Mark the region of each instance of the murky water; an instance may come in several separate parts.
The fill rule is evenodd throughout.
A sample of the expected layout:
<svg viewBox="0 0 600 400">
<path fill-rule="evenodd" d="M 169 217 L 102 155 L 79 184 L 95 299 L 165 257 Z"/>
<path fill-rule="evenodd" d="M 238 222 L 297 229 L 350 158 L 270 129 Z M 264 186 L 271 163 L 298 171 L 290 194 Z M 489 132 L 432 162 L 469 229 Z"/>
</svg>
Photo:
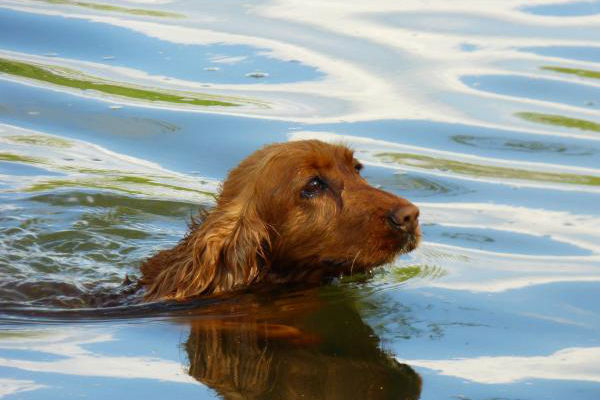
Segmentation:
<svg viewBox="0 0 600 400">
<path fill-rule="evenodd" d="M 4 0 L 0 5 L 0 397 L 27 399 L 74 398 L 197 398 L 552 399 L 600 399 L 600 9 L 599 1 L 502 0 L 494 1 L 266 1 L 144 0 L 108 2 Z M 141 259 L 172 245 L 185 233 L 187 220 L 200 208 L 211 206 L 218 185 L 232 166 L 265 143 L 307 138 L 344 142 L 354 148 L 369 181 L 420 205 L 425 239 L 421 248 L 366 277 L 356 277 L 317 289 L 291 288 L 181 304 L 119 304 L 127 290 L 118 288 L 126 275 L 136 276 Z"/>
</svg>

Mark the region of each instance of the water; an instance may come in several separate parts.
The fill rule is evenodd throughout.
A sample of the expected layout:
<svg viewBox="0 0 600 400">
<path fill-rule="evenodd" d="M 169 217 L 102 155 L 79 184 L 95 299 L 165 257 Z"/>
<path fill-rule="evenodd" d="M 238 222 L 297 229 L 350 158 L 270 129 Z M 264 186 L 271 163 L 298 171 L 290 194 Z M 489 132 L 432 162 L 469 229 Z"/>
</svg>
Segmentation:
<svg viewBox="0 0 600 400">
<path fill-rule="evenodd" d="M 169 1 L 93 2 L 5 0 L 0 6 L 0 397 L 25 399 L 130 397 L 139 398 L 223 398 L 580 399 L 600 399 L 600 199 L 600 3 L 596 1 L 422 1 L 319 2 Z M 342 141 L 355 149 L 368 181 L 420 205 L 425 239 L 421 248 L 366 277 L 358 276 L 315 289 L 292 287 L 182 304 L 135 304 L 137 299 L 120 286 L 126 276 L 136 277 L 140 262 L 155 251 L 174 245 L 184 233 L 190 216 L 213 203 L 215 191 L 229 169 L 263 144 L 305 138 Z"/>
</svg>

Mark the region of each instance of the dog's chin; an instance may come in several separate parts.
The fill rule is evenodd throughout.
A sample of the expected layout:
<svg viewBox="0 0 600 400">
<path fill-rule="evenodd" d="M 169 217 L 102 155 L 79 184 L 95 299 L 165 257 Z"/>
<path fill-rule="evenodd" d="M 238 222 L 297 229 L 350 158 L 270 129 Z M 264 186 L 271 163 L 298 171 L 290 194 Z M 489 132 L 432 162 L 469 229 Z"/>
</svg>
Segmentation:
<svg viewBox="0 0 600 400">
<path fill-rule="evenodd" d="M 399 254 L 405 254 L 410 252 L 416 249 L 420 245 L 422 235 L 419 228 L 415 232 L 407 234 L 406 235 L 400 246 Z"/>
<path fill-rule="evenodd" d="M 404 232 L 400 237 L 396 237 L 386 244 L 381 250 L 376 252 L 372 256 L 363 254 L 361 258 L 358 256 L 352 259 L 348 258 L 331 258 L 321 259 L 319 263 L 324 267 L 324 275 L 332 275 L 350 273 L 365 272 L 370 271 L 374 268 L 391 263 L 397 256 L 408 253 L 416 249 L 419 245 L 422 237 L 420 228 L 418 227 L 412 232 Z"/>
<path fill-rule="evenodd" d="M 352 260 L 347 258 L 341 259 L 326 259 L 321 261 L 321 263 L 326 269 L 329 272 L 343 273 L 351 271 L 355 272 L 364 271 L 369 271 L 377 267 L 390 263 L 399 255 L 408 253 L 416 249 L 419 245 L 421 241 L 421 235 L 420 230 L 415 231 L 417 232 L 405 234 L 400 242 L 396 242 L 394 246 L 394 251 L 390 252 L 386 249 L 387 255 L 382 258 L 378 257 L 373 259 L 356 258 Z"/>
</svg>

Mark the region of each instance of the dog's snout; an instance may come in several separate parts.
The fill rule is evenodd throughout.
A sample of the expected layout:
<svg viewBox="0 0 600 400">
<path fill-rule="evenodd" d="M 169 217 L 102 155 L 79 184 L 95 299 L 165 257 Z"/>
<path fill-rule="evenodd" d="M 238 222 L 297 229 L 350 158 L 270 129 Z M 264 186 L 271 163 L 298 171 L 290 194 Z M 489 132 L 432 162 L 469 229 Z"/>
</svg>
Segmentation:
<svg viewBox="0 0 600 400">
<path fill-rule="evenodd" d="M 390 211 L 387 217 L 390 224 L 394 229 L 401 230 L 414 230 L 418 226 L 419 208 L 411 203 L 406 204 L 395 208 Z"/>
</svg>

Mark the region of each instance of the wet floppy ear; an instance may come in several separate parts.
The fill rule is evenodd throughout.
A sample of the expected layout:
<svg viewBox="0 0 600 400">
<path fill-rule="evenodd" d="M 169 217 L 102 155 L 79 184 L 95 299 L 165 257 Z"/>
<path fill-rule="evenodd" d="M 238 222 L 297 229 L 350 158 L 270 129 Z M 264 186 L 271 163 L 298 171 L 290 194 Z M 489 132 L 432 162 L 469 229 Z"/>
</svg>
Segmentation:
<svg viewBox="0 0 600 400">
<path fill-rule="evenodd" d="M 219 292 L 228 290 L 235 287 L 252 283 L 270 266 L 268 262 L 268 254 L 270 250 L 270 240 L 267 226 L 257 212 L 253 205 L 241 207 L 232 205 L 230 210 L 225 214 L 232 214 L 226 217 L 227 222 L 222 236 L 223 240 L 215 242 L 216 247 L 213 251 L 220 251 L 220 266 L 215 273 L 212 285 L 215 290 Z"/>
<path fill-rule="evenodd" d="M 178 300 L 205 293 L 218 293 L 249 284 L 258 279 L 263 271 L 269 267 L 267 254 L 270 244 L 267 226 L 258 215 L 254 206 L 232 202 L 212 211 L 207 217 L 203 224 L 192 230 L 173 251 L 183 254 L 177 259 L 167 263 L 168 267 L 162 270 L 148 289 L 147 300 L 169 297 Z"/>
</svg>

